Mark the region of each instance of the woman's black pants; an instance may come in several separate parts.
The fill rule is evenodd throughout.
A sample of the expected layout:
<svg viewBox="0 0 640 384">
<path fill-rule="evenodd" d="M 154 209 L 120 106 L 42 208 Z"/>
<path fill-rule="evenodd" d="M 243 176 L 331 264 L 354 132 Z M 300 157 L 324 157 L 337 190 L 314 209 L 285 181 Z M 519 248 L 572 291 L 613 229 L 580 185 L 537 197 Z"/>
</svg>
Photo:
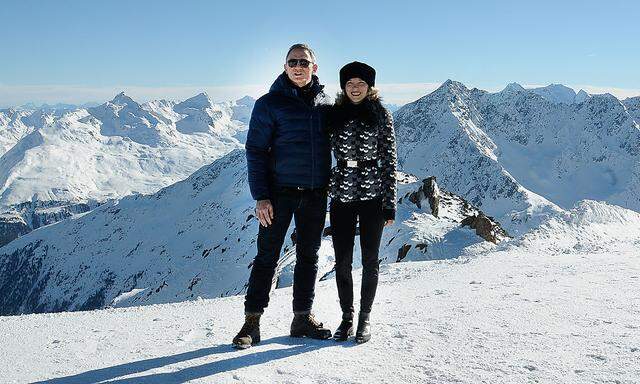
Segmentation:
<svg viewBox="0 0 640 384">
<path fill-rule="evenodd" d="M 379 258 L 378 260 L 380 242 L 384 224 L 381 199 L 377 199 L 344 203 L 332 198 L 330 209 L 330 216 L 331 230 L 335 255 L 335 263 L 336 280 L 340 303 L 343 313 L 353 313 L 353 291 L 352 268 L 353 252 L 356 233 L 356 225 L 359 220 L 359 235 L 362 254 L 362 275 L 360 311 L 370 313 L 378 284 Z"/>
</svg>

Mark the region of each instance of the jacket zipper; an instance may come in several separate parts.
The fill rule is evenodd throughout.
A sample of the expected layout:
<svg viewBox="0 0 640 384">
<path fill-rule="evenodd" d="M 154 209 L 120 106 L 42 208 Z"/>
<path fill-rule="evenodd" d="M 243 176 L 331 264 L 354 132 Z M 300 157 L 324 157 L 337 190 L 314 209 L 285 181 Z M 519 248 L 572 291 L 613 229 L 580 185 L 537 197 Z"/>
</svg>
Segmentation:
<svg viewBox="0 0 640 384">
<path fill-rule="evenodd" d="M 312 170 L 311 177 L 312 175 L 311 182 L 311 189 L 315 188 L 314 184 L 315 174 L 315 157 L 314 142 L 313 121 L 313 109 L 311 109 L 310 117 L 309 122 L 310 128 L 311 150 Z"/>
</svg>

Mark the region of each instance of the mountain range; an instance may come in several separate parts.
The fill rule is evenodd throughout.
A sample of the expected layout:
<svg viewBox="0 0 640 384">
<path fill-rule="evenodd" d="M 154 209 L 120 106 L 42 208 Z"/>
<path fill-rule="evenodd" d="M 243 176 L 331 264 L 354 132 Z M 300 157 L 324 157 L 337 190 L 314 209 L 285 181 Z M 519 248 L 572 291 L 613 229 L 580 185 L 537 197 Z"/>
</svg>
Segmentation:
<svg viewBox="0 0 640 384">
<path fill-rule="evenodd" d="M 14 158 L 29 157 L 33 188 L 23 175 L 12 188 L 4 188 L 2 198 L 14 203 L 36 191 L 47 200 L 98 201 L 85 212 L 70 214 L 66 219 L 21 236 L 0 249 L 0 306 L 3 314 L 63 311 L 162 303 L 243 293 L 254 253 L 257 224 L 246 180 L 246 163 L 242 144 L 251 107 L 251 98 L 215 106 L 204 94 L 181 102 L 156 101 L 140 105 L 122 93 L 103 105 L 46 117 L 48 123 L 32 129 L 14 123 L 13 128 L 29 131 L 0 160 L 1 169 Z M 439 89 L 394 112 L 399 162 L 399 205 L 396 223 L 384 231 L 381 249 L 381 262 L 446 259 L 496 246 L 461 224 L 468 218 L 487 215 L 496 233 L 518 238 L 558 219 L 583 200 L 598 200 L 639 211 L 640 159 L 639 99 L 633 98 L 621 101 L 610 95 L 590 95 L 554 85 L 529 91 L 514 83 L 497 93 L 468 88 L 456 81 L 446 81 Z M 283 287 L 291 284 L 293 262 L 294 228 L 290 228 L 273 286 Z M 436 218 L 420 193 L 425 178 L 435 176 L 443 191 L 441 212 Z M 319 279 L 332 277 L 333 250 L 326 230 L 320 251 Z M 83 172 L 92 176 L 94 194 L 72 187 L 77 179 L 86 182 Z M 102 161 L 85 161 L 100 153 Z M 44 164 L 43 158 L 58 160 Z"/>
<path fill-rule="evenodd" d="M 202 166 L 237 148 L 242 148 L 248 121 L 254 100 L 248 97 L 232 102 L 213 103 L 204 92 L 181 102 L 162 100 L 140 104 L 121 92 L 112 100 L 95 107 L 57 110 L 25 110 L 9 109 L 0 111 L 0 142 L 4 149 L 0 158 L 0 224 L 3 228 L 0 237 L 10 240 L 25 232 L 70 216 L 111 199 L 117 199 L 128 195 L 153 193 L 186 177 Z"/>
<path fill-rule="evenodd" d="M 427 174 L 437 176 L 438 182 L 447 189 L 464 197 L 495 217 L 513 233 L 523 233 L 554 213 L 571 208 L 581 199 L 605 201 L 638 211 L 640 207 L 640 130 L 638 126 L 637 98 L 621 101 L 610 95 L 586 95 L 555 85 L 528 91 L 515 83 L 496 93 L 467 88 L 461 83 L 449 80 L 434 92 L 404 106 L 394 114 L 400 167 L 404 171 L 419 175 Z"/>
</svg>

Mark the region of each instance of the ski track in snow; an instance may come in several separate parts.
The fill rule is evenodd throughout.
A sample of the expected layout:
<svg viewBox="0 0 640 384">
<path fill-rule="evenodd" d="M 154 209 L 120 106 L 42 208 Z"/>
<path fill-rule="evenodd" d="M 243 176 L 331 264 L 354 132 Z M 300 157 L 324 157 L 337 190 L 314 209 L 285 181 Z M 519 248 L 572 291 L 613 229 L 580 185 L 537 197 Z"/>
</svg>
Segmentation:
<svg viewBox="0 0 640 384">
<path fill-rule="evenodd" d="M 263 343 L 244 351 L 235 351 L 229 344 L 243 321 L 243 297 L 238 296 L 209 300 L 83 312 L 0 317 L 2 341 L 0 348 L 0 376 L 3 382 L 92 383 L 415 383 L 636 383 L 640 375 L 640 293 L 635 289 L 640 281 L 639 241 L 627 241 L 606 249 L 551 253 L 533 245 L 497 249 L 486 254 L 452 260 L 388 264 L 382 267 L 378 292 L 372 315 L 373 340 L 365 344 L 288 338 L 288 329 L 291 319 L 291 288 L 276 289 L 261 324 Z M 338 324 L 340 315 L 334 279 L 318 283 L 314 313 L 333 330 Z M 359 270 L 354 274 L 356 293 L 359 286 Z"/>
</svg>

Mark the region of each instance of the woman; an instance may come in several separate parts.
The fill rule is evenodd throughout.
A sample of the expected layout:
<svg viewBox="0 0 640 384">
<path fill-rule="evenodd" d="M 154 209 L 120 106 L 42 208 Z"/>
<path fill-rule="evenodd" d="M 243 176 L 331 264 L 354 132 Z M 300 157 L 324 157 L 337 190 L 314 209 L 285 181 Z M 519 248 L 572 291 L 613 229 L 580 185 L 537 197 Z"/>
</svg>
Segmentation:
<svg viewBox="0 0 640 384">
<path fill-rule="evenodd" d="M 336 279 L 340 304 L 343 313 L 341 322 L 334 335 L 334 339 L 343 341 L 353 334 L 353 321 L 354 315 L 353 298 L 352 261 L 357 222 L 359 221 L 359 233 L 363 265 L 360 309 L 356 334 L 356 343 L 363 343 L 370 339 L 370 314 L 378 282 L 379 248 L 383 227 L 393 224 L 395 216 L 397 190 L 395 176 L 397 159 L 393 126 L 391 115 L 381 104 L 375 85 L 375 69 L 366 64 L 352 61 L 340 70 L 340 92 L 332 109 L 328 123 L 332 149 L 337 165 L 332 169 L 329 187 L 331 228 L 335 257 Z"/>
</svg>

